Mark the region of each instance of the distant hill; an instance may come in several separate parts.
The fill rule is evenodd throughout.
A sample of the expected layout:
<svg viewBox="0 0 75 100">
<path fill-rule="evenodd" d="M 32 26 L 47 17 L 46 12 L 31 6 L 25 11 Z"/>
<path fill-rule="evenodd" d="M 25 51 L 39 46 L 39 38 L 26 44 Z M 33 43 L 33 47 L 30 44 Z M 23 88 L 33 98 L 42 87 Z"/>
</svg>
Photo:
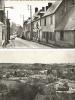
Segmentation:
<svg viewBox="0 0 75 100">
<path fill-rule="evenodd" d="M 17 63 L 0 63 L 0 68 L 4 68 L 13 69 L 24 69 L 31 70 L 29 69 L 33 70 L 37 70 L 48 69 L 52 68 L 56 69 L 61 68 L 72 68 L 73 67 L 74 69 L 75 65 L 75 64 L 47 64 L 37 63 L 31 64 L 27 64 L 19 63 L 21 64 Z"/>
</svg>

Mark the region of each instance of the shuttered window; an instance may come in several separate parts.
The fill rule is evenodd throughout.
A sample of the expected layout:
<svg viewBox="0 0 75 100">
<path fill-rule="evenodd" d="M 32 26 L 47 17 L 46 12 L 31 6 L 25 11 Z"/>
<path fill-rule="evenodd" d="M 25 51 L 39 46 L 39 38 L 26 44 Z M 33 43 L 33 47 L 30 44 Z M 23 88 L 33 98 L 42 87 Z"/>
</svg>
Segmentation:
<svg viewBox="0 0 75 100">
<path fill-rule="evenodd" d="M 46 38 L 46 32 L 43 32 L 42 38 Z"/>
<path fill-rule="evenodd" d="M 60 40 L 64 40 L 64 32 L 62 30 L 60 33 Z"/>
<path fill-rule="evenodd" d="M 50 37 L 49 35 L 51 41 L 52 39 L 52 32 L 50 32 Z"/>
<path fill-rule="evenodd" d="M 46 17 L 44 20 L 44 26 L 46 26 Z"/>
<path fill-rule="evenodd" d="M 51 16 L 51 24 L 53 24 L 53 16 Z"/>
</svg>

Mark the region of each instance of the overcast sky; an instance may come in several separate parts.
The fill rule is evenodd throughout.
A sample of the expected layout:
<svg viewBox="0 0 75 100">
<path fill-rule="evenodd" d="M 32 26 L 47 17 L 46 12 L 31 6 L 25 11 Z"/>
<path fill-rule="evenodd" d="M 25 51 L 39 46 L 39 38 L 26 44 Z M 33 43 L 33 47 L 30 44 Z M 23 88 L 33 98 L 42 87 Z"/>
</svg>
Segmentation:
<svg viewBox="0 0 75 100">
<path fill-rule="evenodd" d="M 11 21 L 16 22 L 14 23 L 22 25 L 23 23 L 23 14 L 24 16 L 24 20 L 26 20 L 30 15 L 30 11 L 28 10 L 29 6 L 27 5 L 31 5 L 32 7 L 32 14 L 34 14 L 34 9 L 35 7 L 39 7 L 39 9 L 43 6 L 47 6 L 48 2 L 51 2 L 49 0 L 47 1 L 5 1 L 5 5 L 6 7 L 9 6 L 13 6 L 14 9 L 10 9 L 6 8 L 6 14 L 8 9 L 8 16 L 10 20 L 11 18 Z"/>
</svg>

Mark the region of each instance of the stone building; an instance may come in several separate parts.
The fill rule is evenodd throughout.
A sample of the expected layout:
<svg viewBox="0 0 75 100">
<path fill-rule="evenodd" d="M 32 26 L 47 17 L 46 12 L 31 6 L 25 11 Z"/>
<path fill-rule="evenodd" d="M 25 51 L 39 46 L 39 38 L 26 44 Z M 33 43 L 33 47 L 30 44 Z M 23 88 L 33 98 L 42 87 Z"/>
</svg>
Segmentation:
<svg viewBox="0 0 75 100">
<path fill-rule="evenodd" d="M 4 42 L 6 38 L 5 39 L 6 33 L 5 20 L 5 15 L 4 4 L 4 0 L 0 0 L 0 45 L 1 47 Z"/>
<path fill-rule="evenodd" d="M 63 0 L 62 4 L 63 5 L 59 7 L 61 7 L 65 10 L 64 11 L 63 13 L 62 11 L 63 17 L 61 20 L 61 21 L 57 26 L 55 31 L 56 35 L 55 41 L 56 39 L 56 44 L 59 45 L 66 47 L 75 47 L 75 0 L 65 0 L 67 1 Z M 65 8 L 64 6 L 65 3 Z"/>
<path fill-rule="evenodd" d="M 32 25 L 30 24 L 32 24 L 30 16 L 24 23 L 23 26 L 23 38 L 28 39 L 26 40 L 31 40 L 32 36 L 32 31 L 31 33 L 32 29 L 31 31 L 32 28 Z"/>
<path fill-rule="evenodd" d="M 40 41 L 40 37 L 41 33 L 40 35 L 41 30 L 40 32 L 41 28 L 40 30 L 41 26 L 41 18 L 45 12 L 45 7 L 42 7 L 42 8 L 39 12 L 37 6 L 35 9 L 35 14 L 34 14 L 32 22 L 33 26 L 33 40 L 36 41 Z"/>
<path fill-rule="evenodd" d="M 35 8 L 35 13 L 32 18 L 32 24 L 30 24 L 31 27 L 32 25 L 32 36 L 34 41 L 38 41 L 42 43 L 48 44 L 52 44 L 57 46 L 66 47 L 75 47 L 75 0 L 58 0 L 53 3 L 50 2 L 46 7 L 42 7 L 41 11 L 40 9 L 39 11 L 38 8 Z M 28 24 L 25 25 L 27 25 L 26 28 L 28 25 Z M 30 29 L 26 30 L 29 31 L 29 30 Z M 28 33 L 27 34 L 28 36 Z"/>
<path fill-rule="evenodd" d="M 73 0 L 60 0 L 58 1 L 57 1 L 50 6 L 45 13 L 43 17 L 42 15 L 41 22 L 41 32 L 42 30 L 41 34 L 42 33 L 41 37 L 42 35 L 41 41 L 47 43 L 47 44 L 51 44 L 58 45 L 64 47 L 74 47 L 75 43 L 74 35 L 75 25 L 75 21 L 74 17 L 75 13 L 74 15 L 75 11 L 74 3 L 75 1 Z"/>
</svg>

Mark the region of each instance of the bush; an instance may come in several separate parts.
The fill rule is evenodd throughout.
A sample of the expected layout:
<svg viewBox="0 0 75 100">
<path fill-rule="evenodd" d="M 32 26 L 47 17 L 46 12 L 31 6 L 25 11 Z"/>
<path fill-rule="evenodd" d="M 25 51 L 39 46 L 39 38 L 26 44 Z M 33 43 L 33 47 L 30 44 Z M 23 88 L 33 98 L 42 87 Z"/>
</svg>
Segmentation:
<svg viewBox="0 0 75 100">
<path fill-rule="evenodd" d="M 0 91 L 7 90 L 7 86 L 4 84 L 0 83 Z"/>
</svg>

